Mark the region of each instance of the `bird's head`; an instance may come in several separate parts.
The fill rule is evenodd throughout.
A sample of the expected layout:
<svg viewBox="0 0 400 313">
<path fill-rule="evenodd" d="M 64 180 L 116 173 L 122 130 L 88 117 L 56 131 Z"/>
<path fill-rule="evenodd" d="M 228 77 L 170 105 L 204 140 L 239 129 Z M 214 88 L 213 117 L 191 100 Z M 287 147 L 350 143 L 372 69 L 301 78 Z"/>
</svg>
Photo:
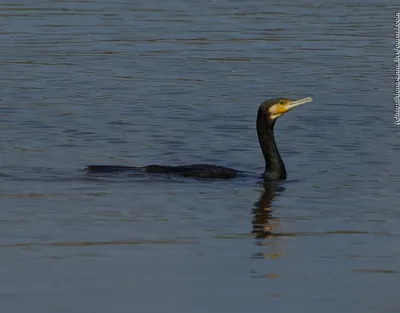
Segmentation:
<svg viewBox="0 0 400 313">
<path fill-rule="evenodd" d="M 303 98 L 298 100 L 294 100 L 283 98 L 276 98 L 264 101 L 260 106 L 258 112 L 257 121 L 263 121 L 264 125 L 266 122 L 269 127 L 273 127 L 277 118 L 289 111 L 301 105 L 312 101 L 312 97 Z"/>
</svg>

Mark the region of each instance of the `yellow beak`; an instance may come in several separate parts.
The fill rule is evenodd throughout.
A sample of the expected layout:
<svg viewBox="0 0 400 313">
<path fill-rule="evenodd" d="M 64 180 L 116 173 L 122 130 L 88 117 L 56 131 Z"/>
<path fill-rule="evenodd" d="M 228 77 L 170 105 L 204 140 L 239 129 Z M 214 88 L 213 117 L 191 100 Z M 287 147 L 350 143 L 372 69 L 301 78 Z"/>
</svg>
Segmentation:
<svg viewBox="0 0 400 313">
<path fill-rule="evenodd" d="M 276 112 L 279 116 L 303 104 L 307 103 L 312 102 L 312 98 L 311 97 L 307 97 L 305 98 L 293 101 L 290 101 L 284 104 L 280 104 L 277 109 L 277 112 Z"/>
</svg>

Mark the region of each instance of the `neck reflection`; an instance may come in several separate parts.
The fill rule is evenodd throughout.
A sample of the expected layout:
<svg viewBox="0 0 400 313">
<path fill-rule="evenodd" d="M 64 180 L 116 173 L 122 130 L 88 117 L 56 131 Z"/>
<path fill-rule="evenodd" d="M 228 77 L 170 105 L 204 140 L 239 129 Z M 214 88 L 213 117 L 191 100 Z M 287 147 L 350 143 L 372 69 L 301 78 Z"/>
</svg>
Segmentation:
<svg viewBox="0 0 400 313">
<path fill-rule="evenodd" d="M 252 224 L 253 228 L 252 234 L 253 233 L 257 239 L 268 238 L 279 236 L 279 233 L 276 232 L 277 228 L 280 226 L 279 219 L 272 215 L 273 211 L 273 202 L 285 189 L 284 187 L 279 185 L 279 182 L 265 182 L 263 185 L 264 188 L 258 201 L 254 203 Z"/>
</svg>

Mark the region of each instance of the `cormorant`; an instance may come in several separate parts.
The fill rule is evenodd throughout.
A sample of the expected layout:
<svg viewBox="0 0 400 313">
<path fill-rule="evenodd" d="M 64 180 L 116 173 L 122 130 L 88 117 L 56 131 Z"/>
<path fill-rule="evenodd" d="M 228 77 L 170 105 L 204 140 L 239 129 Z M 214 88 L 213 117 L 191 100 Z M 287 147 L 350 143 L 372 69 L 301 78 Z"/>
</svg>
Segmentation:
<svg viewBox="0 0 400 313">
<path fill-rule="evenodd" d="M 265 161 L 265 170 L 262 176 L 265 181 L 274 180 L 283 180 L 287 177 L 285 166 L 279 153 L 275 142 L 273 129 L 277 118 L 294 108 L 312 101 L 312 97 L 309 97 L 297 100 L 292 100 L 284 98 L 276 98 L 264 101 L 260 106 L 258 110 L 256 126 L 259 141 Z M 150 165 L 141 167 L 103 165 L 91 165 L 86 167 L 85 170 L 90 173 L 103 172 L 114 172 L 138 170 L 150 173 L 168 173 L 180 175 L 187 177 L 208 178 L 226 179 L 235 178 L 240 171 L 230 168 L 220 166 L 204 164 L 195 164 L 191 165 L 172 166 L 154 165 Z"/>
</svg>

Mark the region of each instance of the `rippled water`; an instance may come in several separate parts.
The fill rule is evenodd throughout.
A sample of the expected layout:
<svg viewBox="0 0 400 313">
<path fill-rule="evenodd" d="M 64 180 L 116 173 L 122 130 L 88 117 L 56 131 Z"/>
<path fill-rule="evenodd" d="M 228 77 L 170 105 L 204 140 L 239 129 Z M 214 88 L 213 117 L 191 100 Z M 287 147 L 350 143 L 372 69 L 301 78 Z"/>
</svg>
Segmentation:
<svg viewBox="0 0 400 313">
<path fill-rule="evenodd" d="M 338 1 L 332 4 L 307 1 L 154 1 L 142 2 L 96 0 L 92 1 L 9 1 L 0 5 L 0 152 L 0 309 L 9 312 L 268 312 L 396 312 L 399 308 L 398 294 L 400 267 L 398 190 L 400 185 L 400 128 L 393 124 L 393 22 L 397 1 Z M 233 167 L 253 173 L 262 173 L 263 162 L 254 127 L 257 107 L 265 99 L 280 96 L 294 98 L 312 96 L 314 101 L 278 120 L 276 128 L 277 142 L 288 171 L 288 182 L 264 185 L 254 176 L 227 181 L 204 181 L 162 176 L 87 176 L 82 170 L 86 164 L 112 164 L 127 165 L 209 163 Z"/>
</svg>

